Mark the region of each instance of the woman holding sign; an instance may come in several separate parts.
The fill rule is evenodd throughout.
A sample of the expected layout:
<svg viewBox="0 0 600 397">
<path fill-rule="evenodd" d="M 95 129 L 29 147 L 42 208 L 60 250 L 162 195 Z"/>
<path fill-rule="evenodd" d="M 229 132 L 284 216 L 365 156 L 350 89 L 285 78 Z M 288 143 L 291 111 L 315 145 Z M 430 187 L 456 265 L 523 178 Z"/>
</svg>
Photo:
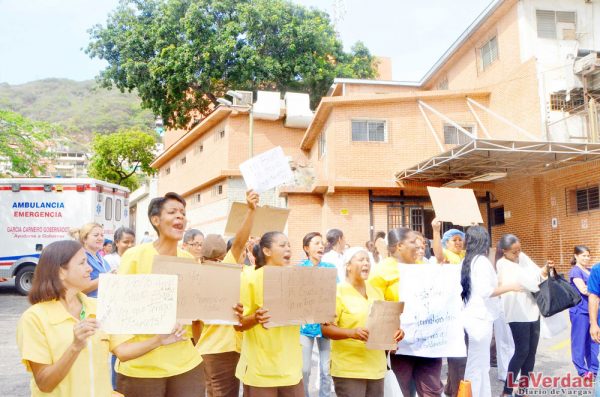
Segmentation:
<svg viewBox="0 0 600 397">
<path fill-rule="evenodd" d="M 302 349 L 303 353 L 303 380 L 305 393 L 305 397 L 309 397 L 309 381 L 311 370 L 313 345 L 316 341 L 319 351 L 320 377 L 319 397 L 329 397 L 331 394 L 331 378 L 329 373 L 331 344 L 329 339 L 323 336 L 320 324 L 305 324 L 300 327 Z M 314 266 L 319 267 L 336 268 L 335 265 L 321 261 L 323 256 L 324 246 L 321 234 L 317 232 L 310 232 L 303 239 L 303 249 L 308 258 L 298 265 L 307 267 Z"/>
<path fill-rule="evenodd" d="M 117 363 L 117 390 L 128 397 L 165 397 L 169 396 L 186 397 L 204 397 L 205 391 L 204 373 L 200 354 L 191 341 L 192 331 L 190 325 L 186 329 L 186 339 L 170 345 L 161 347 L 133 360 Z M 178 248 L 178 242 L 182 239 L 187 221 L 186 214 L 186 201 L 177 193 L 168 193 L 164 196 L 152 199 L 148 208 L 148 216 L 153 227 L 158 235 L 158 239 L 151 243 L 142 244 L 128 250 L 122 258 L 118 274 L 147 274 L 152 273 L 153 258 L 157 255 L 179 256 L 194 259 L 191 254 Z M 152 335 L 135 335 L 133 340 L 141 342 L 153 337 Z"/>
<path fill-rule="evenodd" d="M 383 300 L 383 295 L 378 289 L 365 282 L 369 276 L 371 266 L 367 250 L 358 246 L 345 251 L 343 261 L 346 267 L 346 280 L 338 285 L 336 303 L 336 320 L 334 324 L 322 324 L 323 336 L 330 338 L 332 342 L 332 358 L 331 373 L 334 383 L 336 395 L 340 397 L 379 397 L 384 395 L 384 378 L 386 370 L 386 358 L 384 350 L 368 350 L 365 344 L 369 337 L 369 332 L 366 326 L 368 314 L 372 303 L 377 300 Z M 399 329 L 393 338 L 397 343 L 404 337 L 403 331 Z"/>
<path fill-rule="evenodd" d="M 273 327 L 267 330 L 264 326 L 269 320 L 268 308 L 263 308 L 263 283 L 265 266 L 289 266 L 291 257 L 290 245 L 286 235 L 279 232 L 268 232 L 262 236 L 259 243 L 254 248 L 254 254 L 256 261 L 256 270 L 249 272 L 244 272 L 242 279 L 242 301 L 244 309 L 244 316 L 238 329 L 244 332 L 240 359 L 236 371 L 236 377 L 244 383 L 244 397 L 260 397 L 264 396 L 275 397 L 304 397 L 304 391 L 302 377 L 302 349 L 300 343 L 300 326 L 294 325 Z"/>
<path fill-rule="evenodd" d="M 99 330 L 95 317 L 96 311 L 96 300 L 89 298 L 81 292 L 89 285 L 92 268 L 87 264 L 85 251 L 77 241 L 68 240 L 51 243 L 41 253 L 29 297 L 32 306 L 21 316 L 17 329 L 17 341 L 23 363 L 28 371 L 32 372 L 31 396 L 53 396 L 57 397 L 88 396 L 109 397 L 112 390 L 110 379 L 109 351 L 111 351 L 123 362 L 133 359 L 160 347 L 181 341 L 184 333 L 182 327 L 176 327 L 172 334 L 151 337 L 142 342 L 132 343 L 128 342 L 131 336 L 122 335 L 118 336 L 108 335 Z"/>
<path fill-rule="evenodd" d="M 378 264 L 369 280 L 370 284 L 380 290 L 387 301 L 399 301 L 399 264 L 416 264 L 418 259 L 418 243 L 419 235 L 410 229 L 401 227 L 390 231 L 388 235 L 388 249 L 390 256 Z M 414 386 L 420 396 L 429 397 L 440 397 L 443 391 L 443 386 L 441 380 L 442 358 L 421 357 L 396 354 L 390 356 L 392 369 L 396 375 L 404 395 L 408 396 L 412 395 L 411 390 Z"/>
</svg>

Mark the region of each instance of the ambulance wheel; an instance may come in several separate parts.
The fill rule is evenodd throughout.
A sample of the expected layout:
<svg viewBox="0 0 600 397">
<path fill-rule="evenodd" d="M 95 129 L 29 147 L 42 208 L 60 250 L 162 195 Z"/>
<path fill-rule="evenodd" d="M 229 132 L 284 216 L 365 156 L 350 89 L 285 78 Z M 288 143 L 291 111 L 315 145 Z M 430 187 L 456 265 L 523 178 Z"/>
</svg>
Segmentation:
<svg viewBox="0 0 600 397">
<path fill-rule="evenodd" d="M 24 295 L 28 294 L 32 286 L 33 277 L 35 269 L 35 265 L 28 265 L 21 267 L 18 271 L 16 275 L 15 282 L 15 286 L 19 294 Z"/>
</svg>

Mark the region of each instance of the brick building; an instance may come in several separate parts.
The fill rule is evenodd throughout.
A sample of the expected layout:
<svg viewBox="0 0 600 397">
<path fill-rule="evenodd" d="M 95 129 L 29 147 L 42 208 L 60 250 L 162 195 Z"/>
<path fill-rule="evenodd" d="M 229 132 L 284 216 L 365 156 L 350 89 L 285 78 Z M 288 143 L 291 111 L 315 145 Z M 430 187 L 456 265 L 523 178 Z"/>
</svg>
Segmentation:
<svg viewBox="0 0 600 397">
<path fill-rule="evenodd" d="M 524 250 L 540 263 L 546 258 L 556 260 L 565 270 L 574 244 L 589 244 L 596 259 L 600 260 L 600 196 L 600 149 L 594 100 L 600 98 L 600 61 L 596 53 L 600 39 L 600 3 L 571 0 L 499 0 L 492 3 L 435 64 L 420 82 L 336 79 L 327 96 L 322 99 L 308 128 L 286 128 L 284 119 L 255 121 L 255 154 L 279 144 L 291 158 L 298 176 L 296 185 L 283 187 L 265 201 L 291 207 L 288 231 L 295 252 L 300 256 L 300 240 L 306 232 L 337 227 L 344 231 L 350 244 L 361 245 L 376 231 L 404 225 L 419 230 L 431 238 L 430 221 L 434 216 L 425 186 L 462 186 L 474 189 L 480 201 L 482 213 L 494 241 L 503 233 L 514 232 L 522 238 Z M 220 107 L 157 157 L 154 166 L 160 168 L 159 192 L 174 190 L 184 193 L 189 202 L 192 225 L 220 233 L 229 201 L 242 198 L 243 186 L 237 166 L 247 158 L 248 114 Z M 206 142 L 200 157 L 194 154 Z"/>
</svg>

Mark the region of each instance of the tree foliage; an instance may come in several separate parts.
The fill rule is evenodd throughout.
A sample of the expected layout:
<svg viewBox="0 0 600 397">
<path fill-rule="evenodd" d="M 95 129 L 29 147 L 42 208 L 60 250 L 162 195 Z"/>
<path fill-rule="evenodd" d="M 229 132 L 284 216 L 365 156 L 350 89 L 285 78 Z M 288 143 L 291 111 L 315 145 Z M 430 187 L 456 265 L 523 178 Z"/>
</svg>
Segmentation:
<svg viewBox="0 0 600 397">
<path fill-rule="evenodd" d="M 121 91 L 137 89 L 143 106 L 162 116 L 169 127 L 186 127 L 194 112 L 208 113 L 218 97 L 229 89 L 248 90 L 254 91 L 258 89 L 308 92 L 314 106 L 326 92 L 335 77 L 369 78 L 375 76 L 374 59 L 362 43 L 357 43 L 350 52 L 345 52 L 326 13 L 316 9 L 311 9 L 283 0 L 123 0 L 109 17 L 106 26 L 98 25 L 90 29 L 91 41 L 86 51 L 91 57 L 107 60 L 108 65 L 97 78 L 104 87 L 117 86 Z"/>
<path fill-rule="evenodd" d="M 96 134 L 92 142 L 93 155 L 90 161 L 89 170 L 89 176 L 127 187 L 134 191 L 139 185 L 138 176 L 140 172 L 151 176 L 156 172 L 150 165 L 155 155 L 153 151 L 156 144 L 156 137 L 145 132 L 132 130 L 126 130 L 106 135 Z"/>
<path fill-rule="evenodd" d="M 45 171 L 45 160 L 49 159 L 51 156 L 47 149 L 49 140 L 55 134 L 59 133 L 58 128 L 48 123 L 38 122 L 30 120 L 17 113 L 12 112 L 0 109 L 0 161 L 8 163 L 11 172 L 9 173 L 21 176 L 33 177 L 37 173 Z"/>
</svg>

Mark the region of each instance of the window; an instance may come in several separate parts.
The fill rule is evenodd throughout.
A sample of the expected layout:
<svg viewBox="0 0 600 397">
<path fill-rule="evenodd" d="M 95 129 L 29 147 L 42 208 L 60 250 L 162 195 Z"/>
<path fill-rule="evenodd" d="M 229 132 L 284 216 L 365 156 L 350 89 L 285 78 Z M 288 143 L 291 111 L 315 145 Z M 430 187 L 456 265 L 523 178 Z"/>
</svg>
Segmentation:
<svg viewBox="0 0 600 397">
<path fill-rule="evenodd" d="M 588 211 L 600 208 L 600 190 L 598 186 L 591 187 L 582 189 L 578 189 L 575 191 L 576 201 L 576 206 L 577 212 L 581 212 Z"/>
<path fill-rule="evenodd" d="M 165 172 L 164 170 L 165 175 L 170 175 L 171 169 L 170 171 L 170 167 L 165 168 Z"/>
<path fill-rule="evenodd" d="M 181 165 L 185 165 L 187 161 L 185 156 L 180 159 L 180 163 Z"/>
<path fill-rule="evenodd" d="M 572 12 L 545 10 L 536 10 L 537 33 L 538 38 L 568 40 L 576 40 L 576 13 Z"/>
<path fill-rule="evenodd" d="M 223 185 L 214 185 L 212 189 L 212 194 L 213 198 L 215 196 L 221 195 L 223 192 Z"/>
<path fill-rule="evenodd" d="M 199 154 L 203 152 L 203 144 L 197 144 L 195 148 L 195 154 Z"/>
<path fill-rule="evenodd" d="M 503 205 L 499 207 L 497 207 L 490 209 L 492 210 L 491 219 L 492 226 L 496 226 L 503 225 L 505 224 L 504 209 Z"/>
<path fill-rule="evenodd" d="M 116 199 L 115 204 L 115 221 L 120 221 L 121 219 L 122 206 L 122 202 L 120 199 Z"/>
<path fill-rule="evenodd" d="M 112 213 L 113 209 L 112 202 L 112 198 L 108 197 L 107 197 L 105 201 L 105 219 L 107 220 L 111 220 L 112 218 Z"/>
<path fill-rule="evenodd" d="M 452 125 L 446 124 L 444 126 L 444 143 L 447 144 L 459 144 L 459 145 L 467 143 L 472 139 Z M 460 126 L 469 132 L 473 133 L 473 126 Z"/>
<path fill-rule="evenodd" d="M 498 37 L 494 36 L 481 47 L 480 50 L 481 65 L 483 70 L 486 70 L 494 61 L 498 59 L 498 47 L 497 38 Z"/>
<path fill-rule="evenodd" d="M 217 132 L 216 132 L 214 136 L 214 141 L 217 141 L 223 139 L 225 136 L 225 130 L 221 130 Z"/>
<path fill-rule="evenodd" d="M 201 203 L 201 193 L 197 193 L 195 197 L 196 203 Z"/>
<path fill-rule="evenodd" d="M 437 85 L 437 89 L 440 90 L 448 90 L 449 86 L 448 79 L 446 75 Z"/>
<path fill-rule="evenodd" d="M 320 135 L 319 137 L 318 146 L 318 158 L 320 158 L 324 156 L 326 152 L 326 134 L 324 130 Z"/>
<path fill-rule="evenodd" d="M 386 138 L 386 121 L 380 120 L 352 120 L 352 141 L 377 142 L 385 142 Z"/>
</svg>

